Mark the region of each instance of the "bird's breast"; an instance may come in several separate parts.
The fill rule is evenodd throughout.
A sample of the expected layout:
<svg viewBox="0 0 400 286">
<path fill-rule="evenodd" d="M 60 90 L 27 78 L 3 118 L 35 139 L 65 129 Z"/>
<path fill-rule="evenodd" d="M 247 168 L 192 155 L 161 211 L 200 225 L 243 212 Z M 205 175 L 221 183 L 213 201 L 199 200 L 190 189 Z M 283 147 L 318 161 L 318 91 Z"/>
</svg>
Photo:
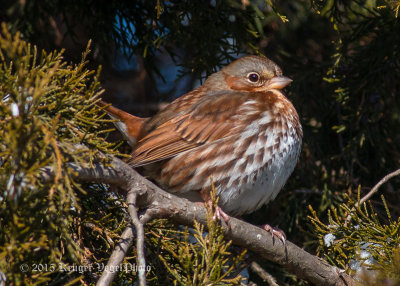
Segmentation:
<svg viewBox="0 0 400 286">
<path fill-rule="evenodd" d="M 221 185 L 219 190 L 220 202 L 221 207 L 228 213 L 235 215 L 240 215 L 254 211 L 275 198 L 293 171 L 298 159 L 301 148 L 301 131 L 299 134 L 299 122 L 296 120 L 280 119 L 273 123 L 264 118 L 265 123 L 258 126 L 259 128 L 249 126 L 247 132 L 244 132 L 241 139 L 237 141 L 235 149 L 236 154 L 244 154 L 239 156 L 230 176 L 228 183 L 224 186 Z"/>
</svg>

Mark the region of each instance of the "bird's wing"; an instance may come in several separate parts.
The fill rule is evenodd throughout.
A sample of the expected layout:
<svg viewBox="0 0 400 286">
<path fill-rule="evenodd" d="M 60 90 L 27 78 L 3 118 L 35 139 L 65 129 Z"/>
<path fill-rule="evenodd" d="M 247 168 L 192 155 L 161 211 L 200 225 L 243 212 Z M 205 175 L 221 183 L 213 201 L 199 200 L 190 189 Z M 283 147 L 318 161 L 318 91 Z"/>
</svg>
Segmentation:
<svg viewBox="0 0 400 286">
<path fill-rule="evenodd" d="M 132 153 L 132 157 L 129 163 L 134 167 L 142 166 L 151 163 L 173 157 L 183 152 L 228 136 L 239 133 L 243 128 L 243 124 L 247 120 L 254 120 L 254 116 L 257 116 L 257 103 L 251 98 L 249 98 L 248 93 L 223 91 L 208 94 L 191 107 L 180 111 L 175 117 L 171 118 L 159 125 L 140 140 Z"/>
</svg>

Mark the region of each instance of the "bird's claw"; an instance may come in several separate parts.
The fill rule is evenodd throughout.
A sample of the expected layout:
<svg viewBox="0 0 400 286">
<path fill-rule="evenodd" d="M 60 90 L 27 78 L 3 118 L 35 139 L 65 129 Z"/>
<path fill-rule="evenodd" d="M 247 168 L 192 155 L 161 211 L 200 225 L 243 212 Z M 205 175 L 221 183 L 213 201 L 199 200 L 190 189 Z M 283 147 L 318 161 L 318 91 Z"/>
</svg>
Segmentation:
<svg viewBox="0 0 400 286">
<path fill-rule="evenodd" d="M 282 241 L 283 245 L 286 245 L 286 237 L 285 233 L 281 230 L 277 228 L 271 227 L 270 225 L 266 224 L 260 226 L 261 228 L 271 233 L 271 234 L 273 238 L 276 237 L 281 241 Z"/>
<path fill-rule="evenodd" d="M 216 221 L 221 221 L 223 220 L 228 227 L 229 229 L 230 227 L 230 216 L 223 211 L 217 204 L 215 207 L 215 211 L 213 215 L 213 220 Z M 211 200 L 206 202 L 210 208 L 211 210 L 213 206 Z"/>
</svg>

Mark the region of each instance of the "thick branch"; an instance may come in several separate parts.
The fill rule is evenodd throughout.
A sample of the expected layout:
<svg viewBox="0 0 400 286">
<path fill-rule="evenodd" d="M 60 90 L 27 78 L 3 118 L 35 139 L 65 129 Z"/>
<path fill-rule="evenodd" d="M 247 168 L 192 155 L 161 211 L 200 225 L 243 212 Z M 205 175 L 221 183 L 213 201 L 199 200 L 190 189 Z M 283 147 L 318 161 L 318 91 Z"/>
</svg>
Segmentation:
<svg viewBox="0 0 400 286">
<path fill-rule="evenodd" d="M 356 282 L 342 270 L 330 265 L 322 259 L 312 255 L 287 240 L 286 247 L 279 241 L 273 238 L 270 233 L 260 228 L 240 220 L 232 217 L 230 221 L 230 228 L 224 228 L 224 236 L 235 244 L 246 248 L 273 262 L 281 265 L 298 277 L 317 285 L 356 285 Z M 107 168 L 101 164 L 97 164 L 95 169 L 83 168 L 72 163 L 70 165 L 77 173 L 77 179 L 81 181 L 103 183 L 116 185 L 125 190 L 130 190 L 132 189 L 141 190 L 137 198 L 137 206 L 141 208 L 147 209 L 153 218 L 168 218 L 177 223 L 192 226 L 194 219 L 206 226 L 206 209 L 202 206 L 171 194 L 161 189 L 151 182 L 147 180 L 126 164 L 117 158 L 113 158 L 112 162 Z M 51 169 L 45 169 L 48 176 L 52 175 Z"/>
</svg>

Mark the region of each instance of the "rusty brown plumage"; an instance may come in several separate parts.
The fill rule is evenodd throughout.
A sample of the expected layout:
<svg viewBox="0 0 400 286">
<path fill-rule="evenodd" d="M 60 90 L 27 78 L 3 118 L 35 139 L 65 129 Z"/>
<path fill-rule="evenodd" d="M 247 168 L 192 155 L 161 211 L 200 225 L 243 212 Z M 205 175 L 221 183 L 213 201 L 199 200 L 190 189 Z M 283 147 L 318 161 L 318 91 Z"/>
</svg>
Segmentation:
<svg viewBox="0 0 400 286">
<path fill-rule="evenodd" d="M 300 154 L 302 135 L 302 130 L 298 114 L 292 104 L 280 91 L 292 81 L 283 75 L 280 68 L 266 57 L 248 56 L 234 62 L 208 78 L 203 85 L 175 100 L 151 118 L 143 119 L 126 115 L 123 111 L 108 107 L 107 112 L 129 126 L 125 129 L 132 141 L 136 141 L 129 164 L 134 167 L 143 166 L 148 175 L 169 191 L 193 200 L 200 200 L 200 195 L 210 189 L 212 178 L 218 191 L 220 207 L 231 215 L 239 215 L 254 211 L 275 197 L 281 189 L 292 172 Z"/>
</svg>

